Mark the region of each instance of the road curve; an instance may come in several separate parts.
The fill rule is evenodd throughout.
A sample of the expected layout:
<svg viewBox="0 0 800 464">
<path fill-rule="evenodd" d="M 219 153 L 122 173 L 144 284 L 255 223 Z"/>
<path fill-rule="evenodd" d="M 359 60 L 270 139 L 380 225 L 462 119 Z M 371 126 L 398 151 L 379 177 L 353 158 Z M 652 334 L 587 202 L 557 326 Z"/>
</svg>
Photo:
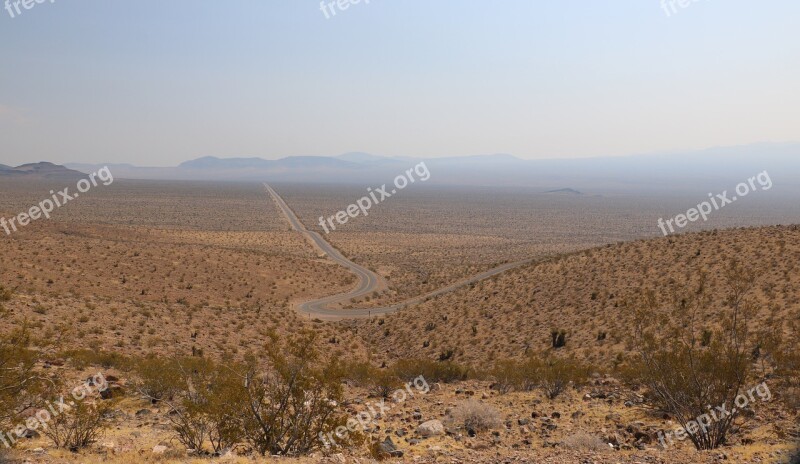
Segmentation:
<svg viewBox="0 0 800 464">
<path fill-rule="evenodd" d="M 317 232 L 307 230 L 303 224 L 291 209 L 272 187 L 264 183 L 266 189 L 289 222 L 292 229 L 302 234 L 322 253 L 338 264 L 347 268 L 357 276 L 358 282 L 355 288 L 347 292 L 297 304 L 297 310 L 312 317 L 329 320 L 354 319 L 392 313 L 407 306 L 420 303 L 426 300 L 457 289 L 475 282 L 481 281 L 514 268 L 530 263 L 534 259 L 528 259 L 503 265 L 428 293 L 388 306 L 372 308 L 354 309 L 329 309 L 328 305 L 347 301 L 354 298 L 358 298 L 380 290 L 386 287 L 385 280 L 372 271 L 351 261 L 344 256 L 328 242 Z"/>
</svg>

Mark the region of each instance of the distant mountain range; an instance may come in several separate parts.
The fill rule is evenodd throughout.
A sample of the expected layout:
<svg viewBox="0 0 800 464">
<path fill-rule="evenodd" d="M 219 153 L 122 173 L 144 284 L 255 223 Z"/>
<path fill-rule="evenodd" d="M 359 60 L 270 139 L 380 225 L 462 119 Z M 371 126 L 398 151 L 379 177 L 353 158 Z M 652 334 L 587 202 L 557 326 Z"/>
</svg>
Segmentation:
<svg viewBox="0 0 800 464">
<path fill-rule="evenodd" d="M 719 148 L 696 151 L 599 158 L 523 160 L 507 154 L 435 158 L 389 157 L 357 152 L 333 156 L 291 156 L 275 160 L 252 157 L 221 158 L 209 156 L 187 161 L 175 167 L 140 167 L 127 164 L 107 164 L 116 177 L 134 179 L 273 182 L 372 185 L 386 183 L 423 161 L 432 175 L 426 184 L 445 185 L 520 187 L 533 187 L 542 192 L 565 189 L 591 193 L 608 192 L 683 190 L 707 193 L 731 188 L 761 172 L 768 171 L 777 186 L 800 189 L 800 144 L 756 144 L 744 146 Z M 88 173 L 105 166 L 70 163 L 68 168 Z"/>
<path fill-rule="evenodd" d="M 75 180 L 86 177 L 84 173 L 51 163 L 47 162 L 32 163 L 25 164 L 15 167 L 0 165 L 0 179 L 5 178 L 42 179 Z"/>
</svg>

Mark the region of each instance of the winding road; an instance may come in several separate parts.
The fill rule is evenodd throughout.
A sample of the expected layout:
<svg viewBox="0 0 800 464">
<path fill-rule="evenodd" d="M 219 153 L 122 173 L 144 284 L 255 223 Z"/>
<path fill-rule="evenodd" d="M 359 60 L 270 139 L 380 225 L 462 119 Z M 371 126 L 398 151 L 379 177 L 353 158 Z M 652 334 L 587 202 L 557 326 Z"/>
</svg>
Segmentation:
<svg viewBox="0 0 800 464">
<path fill-rule="evenodd" d="M 315 300 L 299 303 L 296 308 L 301 313 L 321 319 L 332 320 L 365 318 L 375 315 L 389 314 L 407 306 L 421 303 L 429 299 L 491 277 L 532 262 L 533 258 L 511 263 L 508 263 L 428 293 L 388 306 L 358 309 L 332 309 L 327 306 L 332 304 L 344 302 L 382 290 L 387 287 L 385 280 L 374 272 L 349 260 L 328 242 L 317 232 L 307 230 L 303 224 L 278 193 L 269 184 L 263 183 L 266 189 L 288 221 L 292 229 L 300 233 L 323 254 L 338 264 L 348 269 L 357 276 L 358 282 L 355 288 L 347 292 L 330 296 Z"/>
</svg>

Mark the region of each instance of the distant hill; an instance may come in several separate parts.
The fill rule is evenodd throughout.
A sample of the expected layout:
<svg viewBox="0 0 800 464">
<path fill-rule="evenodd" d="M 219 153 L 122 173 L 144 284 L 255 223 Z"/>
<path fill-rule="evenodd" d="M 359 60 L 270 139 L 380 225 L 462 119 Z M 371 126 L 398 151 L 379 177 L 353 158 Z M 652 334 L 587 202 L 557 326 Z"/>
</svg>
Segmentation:
<svg viewBox="0 0 800 464">
<path fill-rule="evenodd" d="M 564 188 L 560 189 L 547 191 L 544 193 L 551 194 L 555 194 L 576 195 L 583 195 L 583 193 L 579 191 L 575 190 L 571 188 Z"/>
<path fill-rule="evenodd" d="M 6 178 L 43 179 L 60 179 L 75 180 L 86 177 L 84 173 L 70 169 L 64 166 L 46 162 L 24 164 L 16 167 L 10 167 L 4 166 L 0 171 L 0 177 Z"/>
<path fill-rule="evenodd" d="M 273 162 L 256 157 L 246 158 L 228 158 L 224 159 L 208 156 L 180 163 L 179 168 L 194 169 L 231 169 L 254 168 L 263 168 L 270 167 Z"/>
<path fill-rule="evenodd" d="M 354 185 L 379 185 L 390 181 L 423 161 L 432 175 L 425 185 L 440 185 L 517 188 L 533 188 L 537 191 L 576 195 L 588 191 L 598 194 L 615 193 L 639 193 L 655 195 L 682 192 L 705 196 L 710 192 L 732 191 L 737 185 L 767 170 L 775 184 L 777 195 L 800 195 L 800 143 L 788 144 L 758 144 L 693 151 L 628 156 L 576 159 L 547 159 L 525 160 L 506 154 L 421 158 L 398 156 L 380 156 L 356 151 L 335 156 L 292 156 L 271 160 L 255 157 L 224 158 L 209 156 L 187 161 L 175 167 L 139 167 L 127 165 L 108 165 L 116 177 L 133 179 L 222 181 L 349 184 Z M 67 167 L 89 173 L 105 165 L 68 164 Z"/>
<path fill-rule="evenodd" d="M 347 153 L 334 157 L 337 159 L 354 163 L 363 164 L 375 164 L 388 162 L 397 161 L 396 159 L 359 152 L 350 152 L 352 153 Z"/>
<path fill-rule="evenodd" d="M 7 165 L 0 164 L 0 171 L 5 170 L 13 169 L 9 166 L 5 166 Z"/>
</svg>

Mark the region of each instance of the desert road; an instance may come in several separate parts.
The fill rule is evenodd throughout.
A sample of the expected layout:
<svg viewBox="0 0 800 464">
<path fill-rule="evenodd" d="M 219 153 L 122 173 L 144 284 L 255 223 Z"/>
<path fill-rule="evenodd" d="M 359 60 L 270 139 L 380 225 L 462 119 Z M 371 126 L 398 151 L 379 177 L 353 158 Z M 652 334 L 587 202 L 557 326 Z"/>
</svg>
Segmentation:
<svg viewBox="0 0 800 464">
<path fill-rule="evenodd" d="M 300 303 L 296 306 L 298 311 L 311 317 L 328 320 L 355 319 L 391 313 L 410 305 L 421 303 L 426 300 L 488 278 L 529 263 L 534 259 L 529 259 L 505 264 L 436 290 L 389 306 L 358 309 L 329 309 L 328 305 L 347 301 L 353 298 L 357 298 L 386 288 L 385 280 L 372 271 L 349 260 L 328 242 L 317 232 L 307 230 L 303 224 L 278 193 L 265 182 L 264 186 L 288 221 L 292 229 L 304 235 L 315 247 L 332 260 L 356 274 L 359 282 L 354 289 L 344 293 L 333 295 L 319 299 Z"/>
</svg>

